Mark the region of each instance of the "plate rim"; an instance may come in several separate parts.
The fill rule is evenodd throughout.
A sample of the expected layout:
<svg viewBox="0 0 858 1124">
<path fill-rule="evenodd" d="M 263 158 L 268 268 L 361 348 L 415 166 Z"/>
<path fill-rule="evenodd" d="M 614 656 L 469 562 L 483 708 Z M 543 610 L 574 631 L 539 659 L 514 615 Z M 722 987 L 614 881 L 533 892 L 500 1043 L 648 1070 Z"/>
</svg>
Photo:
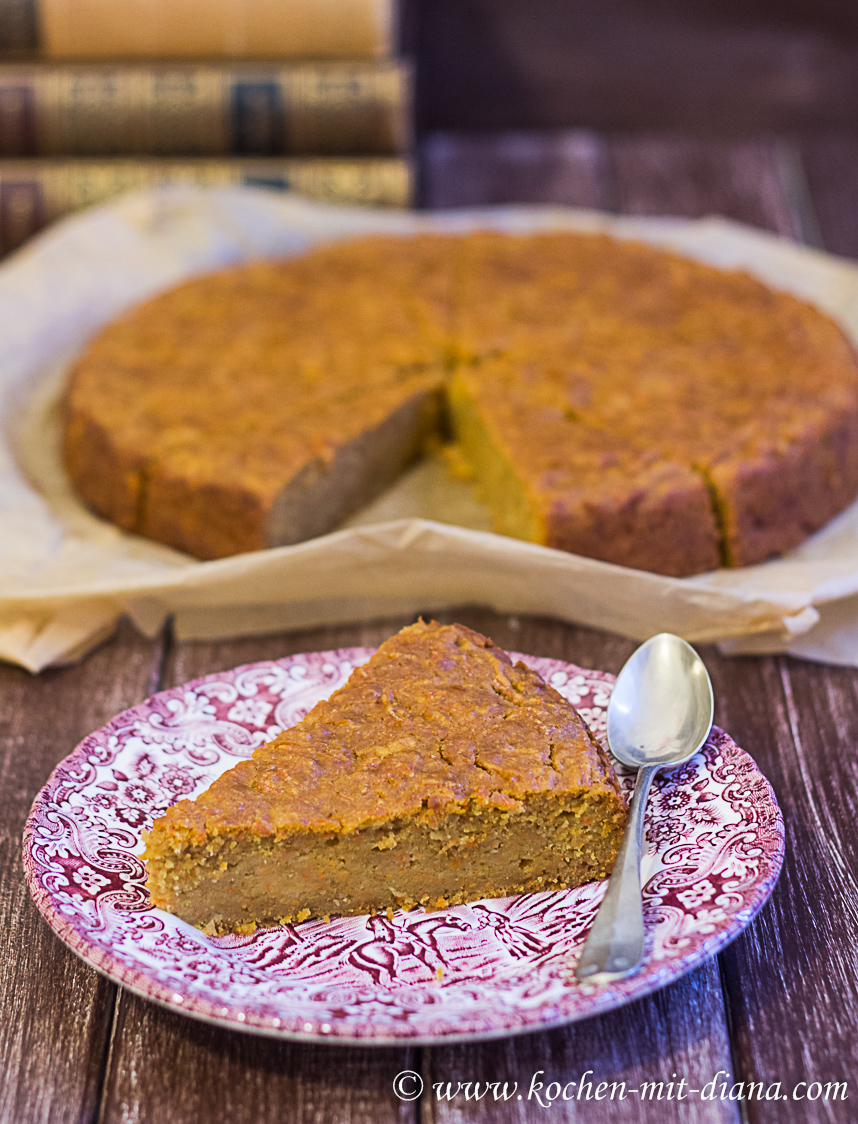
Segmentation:
<svg viewBox="0 0 858 1124">
<path fill-rule="evenodd" d="M 776 812 L 774 824 L 779 845 L 771 857 L 769 871 L 753 888 L 750 903 L 741 910 L 741 921 L 736 915 L 686 957 L 681 957 L 649 980 L 639 993 L 628 995 L 611 991 L 591 1010 L 578 1011 L 524 1025 L 431 1034 L 360 1035 L 335 1031 L 303 1031 L 275 1025 L 272 1019 L 258 1014 L 248 1019 L 233 1008 L 222 1014 L 211 999 L 195 995 L 181 997 L 166 983 L 153 979 L 142 967 L 127 967 L 119 958 L 80 935 L 59 910 L 51 894 L 38 883 L 32 851 L 36 816 L 58 772 L 83 753 L 91 737 L 149 707 L 152 701 L 264 665 L 283 664 L 306 657 L 348 660 L 357 655 L 369 657 L 377 647 L 356 646 L 291 653 L 280 658 L 259 660 L 212 672 L 158 691 L 116 715 L 84 737 L 56 766 L 35 796 L 22 833 L 22 859 L 28 890 L 43 918 L 62 944 L 105 978 L 142 999 L 211 1026 L 284 1041 L 357 1047 L 430 1046 L 494 1040 L 545 1032 L 607 1013 L 657 992 L 691 972 L 738 938 L 756 917 L 771 896 L 782 870 L 785 852 L 785 824 L 774 789 L 748 752 L 736 744 L 727 732 L 713 725 L 713 731 L 721 732 L 748 759 L 768 789 L 768 799 Z M 554 664 L 603 682 L 614 683 L 616 676 L 603 670 L 586 668 L 557 657 L 540 656 L 509 650 L 510 659 Z"/>
</svg>

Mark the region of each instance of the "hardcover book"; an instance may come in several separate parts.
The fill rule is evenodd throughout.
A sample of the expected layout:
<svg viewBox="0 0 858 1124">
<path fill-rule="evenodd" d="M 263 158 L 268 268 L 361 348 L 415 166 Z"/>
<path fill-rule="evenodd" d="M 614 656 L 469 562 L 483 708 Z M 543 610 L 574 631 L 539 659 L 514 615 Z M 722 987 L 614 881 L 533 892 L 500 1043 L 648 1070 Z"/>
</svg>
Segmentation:
<svg viewBox="0 0 858 1124">
<path fill-rule="evenodd" d="M 392 62 L 337 61 L 305 63 L 159 65 L 0 64 L 0 156 L 126 155 L 183 156 L 226 155 L 271 156 L 292 154 L 381 155 L 404 151 L 409 142 L 410 74 L 403 64 Z"/>
<path fill-rule="evenodd" d="M 291 191 L 316 200 L 333 203 L 404 207 L 410 203 L 412 179 L 410 163 L 404 158 L 283 158 L 277 159 L 249 158 L 214 160 L 0 160 L 0 253 L 9 252 L 50 222 L 66 214 L 135 189 L 176 184 L 215 186 L 243 184 L 281 191 Z"/>
<path fill-rule="evenodd" d="M 131 58 L 380 58 L 392 53 L 396 33 L 394 0 L 0 0 L 0 49 L 10 51 L 39 49 L 53 59 L 126 57 Z"/>
</svg>

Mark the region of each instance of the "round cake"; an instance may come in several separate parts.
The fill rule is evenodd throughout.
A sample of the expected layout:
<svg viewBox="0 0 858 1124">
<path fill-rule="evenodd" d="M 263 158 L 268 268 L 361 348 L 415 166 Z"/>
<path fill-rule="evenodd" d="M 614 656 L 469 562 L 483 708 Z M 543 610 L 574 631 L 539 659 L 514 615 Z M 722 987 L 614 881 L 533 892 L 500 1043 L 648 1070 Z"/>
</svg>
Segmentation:
<svg viewBox="0 0 858 1124">
<path fill-rule="evenodd" d="M 595 234 L 555 233 L 518 236 L 480 231 L 472 234 L 365 238 L 332 244 L 288 261 L 241 266 L 193 280 L 134 309 L 99 334 L 74 366 L 67 396 L 65 461 L 78 492 L 96 512 L 123 527 L 205 559 L 295 542 L 325 533 L 373 499 L 439 436 L 456 440 L 500 532 L 605 561 L 676 576 L 762 561 L 799 543 L 847 505 L 858 493 L 858 363 L 850 343 L 832 320 L 806 302 L 770 289 L 744 272 L 719 270 L 649 246 Z"/>
</svg>

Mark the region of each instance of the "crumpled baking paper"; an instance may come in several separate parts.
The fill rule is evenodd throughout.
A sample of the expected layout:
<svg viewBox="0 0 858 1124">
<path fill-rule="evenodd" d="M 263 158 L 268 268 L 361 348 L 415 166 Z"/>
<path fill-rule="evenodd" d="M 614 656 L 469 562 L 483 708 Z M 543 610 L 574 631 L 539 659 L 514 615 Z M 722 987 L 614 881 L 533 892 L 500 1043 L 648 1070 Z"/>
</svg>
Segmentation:
<svg viewBox="0 0 858 1124">
<path fill-rule="evenodd" d="M 817 303 L 858 340 L 858 266 L 721 219 L 689 220 L 625 218 L 565 208 L 513 207 L 427 214 L 331 207 L 254 189 L 173 188 L 136 193 L 59 223 L 0 266 L 0 657 L 33 670 L 78 658 L 110 632 L 123 613 L 151 637 L 172 614 L 179 639 L 215 638 L 477 603 L 503 612 L 545 614 L 642 639 L 664 629 L 696 642 L 717 641 L 730 653 L 788 652 L 814 660 L 858 666 L 858 502 L 789 556 L 752 567 L 674 579 L 588 559 L 492 534 L 486 512 L 464 484 L 433 459 L 423 463 L 341 530 L 301 544 L 204 563 L 119 530 L 89 514 L 72 492 L 59 457 L 62 384 L 69 360 L 91 335 L 130 305 L 185 278 L 242 260 L 299 253 L 317 243 L 373 231 L 405 234 L 418 229 L 461 230 L 485 226 L 518 231 L 553 228 L 599 230 L 670 247 L 710 264 L 746 268 L 768 283 Z"/>
</svg>

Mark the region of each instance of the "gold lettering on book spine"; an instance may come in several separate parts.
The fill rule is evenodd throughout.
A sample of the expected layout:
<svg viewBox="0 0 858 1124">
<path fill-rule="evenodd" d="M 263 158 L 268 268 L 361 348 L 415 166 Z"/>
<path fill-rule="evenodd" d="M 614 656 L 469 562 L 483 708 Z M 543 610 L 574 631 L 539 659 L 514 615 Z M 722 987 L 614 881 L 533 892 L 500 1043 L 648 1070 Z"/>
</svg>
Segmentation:
<svg viewBox="0 0 858 1124">
<path fill-rule="evenodd" d="M 127 191 L 168 185 L 227 186 L 244 184 L 280 191 L 294 192 L 308 198 L 331 203 L 402 207 L 410 203 L 413 178 L 409 162 L 401 158 L 363 159 L 289 158 L 285 159 L 181 160 L 3 160 L 0 165 L 0 252 L 7 252 L 46 223 L 82 208 L 107 201 Z"/>
<path fill-rule="evenodd" d="M 281 66 L 28 66 L 12 64 L 0 67 L 0 102 L 10 120 L 2 147 L 5 155 L 161 156 L 280 155 L 385 155 L 405 150 L 409 141 L 410 74 L 401 63 L 333 63 Z M 32 130 L 11 122 L 22 90 L 32 103 Z M 16 136 L 34 133 L 30 147 L 15 151 Z"/>
<path fill-rule="evenodd" d="M 182 70 L 129 68 L 120 70 L 85 68 L 66 70 L 56 69 L 34 79 L 37 92 L 37 130 L 40 151 L 45 154 L 84 154 L 88 155 L 185 153 L 189 155 L 216 154 L 226 151 L 227 138 L 219 102 L 219 83 L 211 70 Z"/>
</svg>

